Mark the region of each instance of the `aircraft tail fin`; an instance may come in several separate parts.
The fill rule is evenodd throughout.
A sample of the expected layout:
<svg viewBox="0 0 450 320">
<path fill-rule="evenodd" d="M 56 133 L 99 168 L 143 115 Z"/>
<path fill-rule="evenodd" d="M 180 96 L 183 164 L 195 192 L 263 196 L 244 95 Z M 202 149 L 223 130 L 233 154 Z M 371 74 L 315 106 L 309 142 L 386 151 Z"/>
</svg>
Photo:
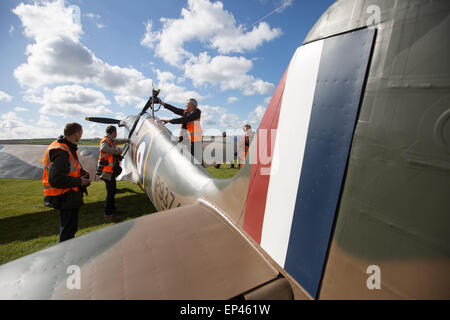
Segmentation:
<svg viewBox="0 0 450 320">
<path fill-rule="evenodd" d="M 248 191 L 243 220 L 243 228 L 276 262 L 293 276 L 313 297 L 317 295 L 338 205 L 363 92 L 375 34 L 375 30 L 363 29 L 306 44 L 298 48 L 276 90 L 258 129 L 253 155 Z"/>
</svg>

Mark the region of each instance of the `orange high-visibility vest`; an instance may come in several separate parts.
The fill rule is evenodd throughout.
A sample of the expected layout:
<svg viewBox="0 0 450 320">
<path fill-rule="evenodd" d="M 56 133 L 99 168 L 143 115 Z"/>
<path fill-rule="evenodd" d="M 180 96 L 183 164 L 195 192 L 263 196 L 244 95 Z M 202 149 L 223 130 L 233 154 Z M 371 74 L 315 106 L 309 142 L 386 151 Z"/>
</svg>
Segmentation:
<svg viewBox="0 0 450 320">
<path fill-rule="evenodd" d="M 44 196 L 57 196 L 65 193 L 70 190 L 79 191 L 78 187 L 66 188 L 56 188 L 51 186 L 48 181 L 49 175 L 49 168 L 51 163 L 49 153 L 51 150 L 60 149 L 65 151 L 69 154 L 70 170 L 68 176 L 75 177 L 81 177 L 81 167 L 76 157 L 74 157 L 68 146 L 55 140 L 50 145 L 46 150 L 44 158 L 44 163 L 43 178 L 42 178 L 44 189 Z"/>
<path fill-rule="evenodd" d="M 200 121 L 201 119 L 200 117 L 192 121 L 187 123 L 187 129 L 189 137 L 191 143 L 199 141 L 202 141 L 202 129 Z M 180 132 L 182 132 L 182 128 L 183 124 L 181 124 L 181 128 Z M 187 109 L 184 109 L 185 113 L 187 112 Z"/>
<path fill-rule="evenodd" d="M 107 161 L 108 163 L 107 165 L 103 166 L 102 172 L 106 172 L 113 173 L 114 159 L 114 158 L 113 154 L 109 154 L 101 151 L 101 147 L 104 141 L 107 141 L 109 145 L 113 147 L 114 149 L 116 148 L 116 144 L 109 137 L 105 136 L 101 139 L 100 144 L 100 152 L 98 162 L 99 160 L 98 164 L 100 167 L 100 160 L 103 159 Z"/>
</svg>

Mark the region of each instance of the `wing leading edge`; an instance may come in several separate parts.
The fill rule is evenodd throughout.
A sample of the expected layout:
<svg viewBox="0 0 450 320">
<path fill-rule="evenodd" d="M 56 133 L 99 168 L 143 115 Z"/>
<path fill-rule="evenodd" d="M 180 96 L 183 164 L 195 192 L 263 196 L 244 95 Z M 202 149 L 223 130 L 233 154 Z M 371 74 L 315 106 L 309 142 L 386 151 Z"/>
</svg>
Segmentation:
<svg viewBox="0 0 450 320">
<path fill-rule="evenodd" d="M 218 213 L 203 204 L 198 204 L 153 214 L 112 226 L 68 241 L 4 265 L 0 267 L 0 299 L 228 299 L 239 296 L 252 297 L 252 289 L 266 287 L 262 296 L 272 298 L 271 290 L 274 290 L 275 297 L 292 298 L 292 291 L 286 280 L 279 277 L 279 273 L 268 261 L 240 232 Z M 80 289 L 69 289 L 67 284 L 76 275 L 71 271 L 79 269 Z"/>
</svg>

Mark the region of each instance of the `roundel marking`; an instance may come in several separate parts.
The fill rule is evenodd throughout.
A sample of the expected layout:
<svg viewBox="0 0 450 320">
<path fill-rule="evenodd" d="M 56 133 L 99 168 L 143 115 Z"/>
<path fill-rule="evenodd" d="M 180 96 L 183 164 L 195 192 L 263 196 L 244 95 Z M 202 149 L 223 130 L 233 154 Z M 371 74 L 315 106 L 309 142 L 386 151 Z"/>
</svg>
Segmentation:
<svg viewBox="0 0 450 320">
<path fill-rule="evenodd" d="M 146 145 L 145 141 L 144 141 L 140 143 L 140 144 L 137 151 L 136 162 L 136 166 L 139 174 L 140 176 L 142 172 L 144 155 L 146 149 Z"/>
</svg>

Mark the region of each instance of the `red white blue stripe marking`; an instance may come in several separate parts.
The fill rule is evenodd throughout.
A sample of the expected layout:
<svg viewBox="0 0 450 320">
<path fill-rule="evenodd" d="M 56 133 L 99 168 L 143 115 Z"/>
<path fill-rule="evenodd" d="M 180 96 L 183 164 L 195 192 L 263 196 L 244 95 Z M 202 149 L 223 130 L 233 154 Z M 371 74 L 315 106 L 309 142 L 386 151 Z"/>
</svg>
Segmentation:
<svg viewBox="0 0 450 320">
<path fill-rule="evenodd" d="M 258 141 L 257 151 L 268 148 L 273 161 L 268 166 L 258 162 L 252 166 L 243 227 L 277 263 L 292 275 L 313 297 L 317 296 L 324 266 L 348 160 L 375 34 L 375 30 L 363 29 L 307 44 L 298 48 L 275 92 L 258 130 L 277 129 L 274 140 Z M 263 172 L 271 172 L 264 176 Z"/>
</svg>

